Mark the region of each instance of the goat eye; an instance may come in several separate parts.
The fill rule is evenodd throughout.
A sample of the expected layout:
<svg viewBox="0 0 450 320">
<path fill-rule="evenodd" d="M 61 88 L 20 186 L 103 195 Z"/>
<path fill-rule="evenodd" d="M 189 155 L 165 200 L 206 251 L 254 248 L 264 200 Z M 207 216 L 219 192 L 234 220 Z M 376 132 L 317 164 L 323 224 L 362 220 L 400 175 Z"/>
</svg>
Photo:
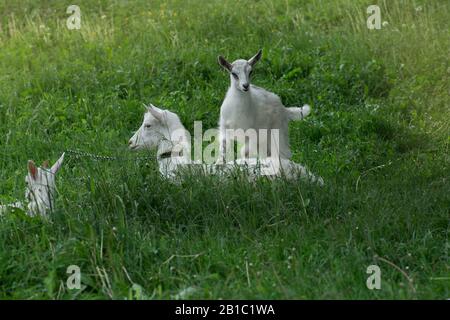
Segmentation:
<svg viewBox="0 0 450 320">
<path fill-rule="evenodd" d="M 233 72 L 232 75 L 235 79 L 238 79 L 238 75 L 237 74 Z"/>
<path fill-rule="evenodd" d="M 249 73 L 249 77 L 250 76 L 253 74 L 253 70 L 252 69 Z"/>
<path fill-rule="evenodd" d="M 151 128 L 151 125 L 150 124 L 146 124 L 145 127 L 147 129 Z"/>
</svg>

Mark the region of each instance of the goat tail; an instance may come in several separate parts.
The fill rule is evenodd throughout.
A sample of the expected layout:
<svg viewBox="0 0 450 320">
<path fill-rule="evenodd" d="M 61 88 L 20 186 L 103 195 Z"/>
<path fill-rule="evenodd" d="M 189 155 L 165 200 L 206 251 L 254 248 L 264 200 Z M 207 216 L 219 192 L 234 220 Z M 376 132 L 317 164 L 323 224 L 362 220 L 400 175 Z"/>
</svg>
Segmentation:
<svg viewBox="0 0 450 320">
<path fill-rule="evenodd" d="M 310 114 L 311 110 L 310 106 L 306 104 L 302 107 L 292 107 L 286 108 L 288 119 L 293 121 L 302 120 Z"/>
</svg>

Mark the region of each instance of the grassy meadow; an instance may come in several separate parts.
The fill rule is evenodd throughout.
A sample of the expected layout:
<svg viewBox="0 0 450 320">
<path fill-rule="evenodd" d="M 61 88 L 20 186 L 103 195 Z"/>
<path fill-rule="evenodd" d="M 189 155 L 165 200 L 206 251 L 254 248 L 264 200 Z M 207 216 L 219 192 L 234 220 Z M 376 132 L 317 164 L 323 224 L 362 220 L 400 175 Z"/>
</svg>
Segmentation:
<svg viewBox="0 0 450 320">
<path fill-rule="evenodd" d="M 49 219 L 27 217 L 17 211 L 0 217 L 0 299 L 445 299 L 450 298 L 449 229 L 450 209 L 450 2 L 435 0 L 339 0 L 242 0 L 112 1 L 0 0 L 0 204 L 24 198 L 27 159 L 55 161 L 64 150 L 75 149 L 96 154 L 121 157 L 116 161 L 100 161 L 68 155 L 57 177 L 58 193 L 55 210 Z M 127 148 L 128 140 L 141 123 L 145 102 L 175 111 L 192 134 L 195 119 L 203 121 L 203 129 L 217 127 L 220 107 L 230 80 L 217 63 L 219 53 L 231 60 L 250 57 L 261 47 L 264 55 L 254 70 L 253 83 L 279 94 L 286 106 L 311 105 L 313 112 L 306 120 L 290 124 L 290 135 L 293 158 L 324 178 L 326 184 L 322 188 L 303 181 L 262 181 L 252 184 L 239 177 L 225 181 L 188 174 L 182 184 L 172 184 L 159 177 L 155 160 L 136 159 L 149 153 L 131 153 Z M 380 30 L 369 30 L 366 25 L 368 5 L 379 4 L 383 23 Z M 68 30 L 66 8 L 73 3 L 81 8 L 81 30 Z M 381 290 L 369 290 L 366 285 L 368 265 L 378 265 L 381 270 Z M 80 266 L 82 289 L 69 290 L 66 286 L 69 265 Z"/>
</svg>

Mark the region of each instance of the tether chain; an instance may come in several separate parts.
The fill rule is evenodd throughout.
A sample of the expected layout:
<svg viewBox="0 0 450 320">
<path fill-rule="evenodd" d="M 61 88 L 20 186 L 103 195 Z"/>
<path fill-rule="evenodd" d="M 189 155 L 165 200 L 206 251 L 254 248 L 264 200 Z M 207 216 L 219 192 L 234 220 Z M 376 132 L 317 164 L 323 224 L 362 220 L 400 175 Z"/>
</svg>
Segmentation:
<svg viewBox="0 0 450 320">
<path fill-rule="evenodd" d="M 112 161 L 127 160 L 131 158 L 125 157 L 121 157 L 107 156 L 94 154 L 82 151 L 69 149 L 65 151 L 66 154 L 70 154 L 75 156 L 77 158 L 89 158 L 94 159 L 100 161 Z M 148 156 L 146 157 L 136 157 L 131 159 L 138 160 L 151 160 L 156 158 L 152 156 Z"/>
</svg>

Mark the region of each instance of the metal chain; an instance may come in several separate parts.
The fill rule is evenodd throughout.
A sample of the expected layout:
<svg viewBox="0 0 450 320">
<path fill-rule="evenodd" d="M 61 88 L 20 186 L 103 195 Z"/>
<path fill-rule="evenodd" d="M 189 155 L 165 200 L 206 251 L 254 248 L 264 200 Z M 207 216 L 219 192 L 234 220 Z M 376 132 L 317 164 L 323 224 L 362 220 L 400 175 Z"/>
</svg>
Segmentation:
<svg viewBox="0 0 450 320">
<path fill-rule="evenodd" d="M 131 159 L 127 157 L 124 157 L 108 156 L 102 155 L 94 154 L 82 151 L 69 149 L 65 151 L 66 154 L 70 154 L 75 156 L 77 158 L 89 158 L 94 159 L 98 161 L 121 161 Z M 132 158 L 135 160 L 153 160 L 156 158 L 153 156 L 147 156 L 145 157 L 138 157 Z"/>
</svg>

